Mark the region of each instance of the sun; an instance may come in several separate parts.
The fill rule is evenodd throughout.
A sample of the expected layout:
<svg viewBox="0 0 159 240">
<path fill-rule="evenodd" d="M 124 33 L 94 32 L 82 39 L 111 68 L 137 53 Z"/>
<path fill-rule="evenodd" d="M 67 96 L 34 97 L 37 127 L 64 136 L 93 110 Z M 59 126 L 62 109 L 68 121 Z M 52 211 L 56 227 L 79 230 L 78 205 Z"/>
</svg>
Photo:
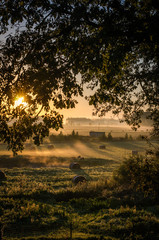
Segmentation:
<svg viewBox="0 0 159 240">
<path fill-rule="evenodd" d="M 24 97 L 22 97 L 18 98 L 16 101 L 15 99 L 15 103 L 14 106 L 17 107 L 21 105 L 25 106 L 24 107 L 28 105 L 26 104 L 28 103 L 24 102 Z"/>
</svg>

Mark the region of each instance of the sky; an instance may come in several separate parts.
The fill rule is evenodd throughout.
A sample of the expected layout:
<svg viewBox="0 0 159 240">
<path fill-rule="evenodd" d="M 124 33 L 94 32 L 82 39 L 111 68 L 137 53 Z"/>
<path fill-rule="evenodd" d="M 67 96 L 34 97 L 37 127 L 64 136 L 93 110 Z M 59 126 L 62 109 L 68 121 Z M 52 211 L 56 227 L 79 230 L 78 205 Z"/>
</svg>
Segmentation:
<svg viewBox="0 0 159 240">
<path fill-rule="evenodd" d="M 94 90 L 88 89 L 84 85 L 84 96 L 82 97 L 78 96 L 80 97 L 74 98 L 79 102 L 76 105 L 76 107 L 71 109 L 63 109 L 63 110 L 59 112 L 64 115 L 64 121 L 68 118 L 79 118 L 81 117 L 93 119 L 91 118 L 98 118 L 98 116 L 94 116 L 93 113 L 94 108 L 91 104 L 90 106 L 88 102 L 85 98 L 85 96 L 93 95 L 94 91 L 95 93 L 96 87 Z M 111 118 L 112 116 L 112 114 L 111 113 L 107 113 L 105 117 L 106 118 Z M 79 78 L 81 78 L 80 74 L 77 75 L 77 79 L 80 83 L 81 79 Z"/>
<path fill-rule="evenodd" d="M 80 97 L 76 98 L 78 102 L 78 103 L 75 108 L 71 109 L 63 109 L 63 110 L 59 112 L 64 115 L 64 123 L 66 119 L 71 117 L 72 118 L 79 118 L 81 117 L 93 119 L 98 118 L 98 116 L 95 116 L 91 113 L 93 113 L 94 107 L 89 105 L 88 101 L 83 97 Z M 116 119 L 115 115 L 114 117 L 109 111 L 104 117 L 101 118 L 114 118 Z M 85 94 L 87 95 L 91 93 L 87 90 L 85 90 L 84 93 Z"/>
<path fill-rule="evenodd" d="M 72 109 L 64 109 L 60 111 L 58 110 L 60 113 L 64 115 L 64 122 L 67 118 L 72 117 L 80 117 L 93 118 L 92 111 L 93 113 L 93 107 L 89 105 L 87 99 L 86 101 L 84 97 L 77 97 L 78 104 L 76 104 L 76 107 Z M 8 34 L 7 32 L 6 36 L 0 36 L 0 41 L 4 42 L 5 40 L 5 38 Z M 84 93 L 85 95 L 89 95 L 90 94 L 89 90 L 86 90 L 86 87 Z M 14 33 L 14 29 L 11 29 L 13 30 L 9 32 L 9 34 L 13 33 Z M 79 78 L 80 78 L 80 76 L 76 76 Z"/>
<path fill-rule="evenodd" d="M 78 97 L 77 99 L 78 103 L 75 108 L 71 109 L 65 109 L 59 112 L 62 113 L 64 115 L 64 119 L 71 117 L 80 117 L 93 118 L 92 114 L 93 110 L 93 107 L 91 106 L 89 106 L 88 101 L 81 97 Z"/>
<path fill-rule="evenodd" d="M 82 117 L 87 118 L 98 118 L 98 116 L 93 116 L 93 111 L 94 107 L 89 105 L 88 101 L 83 97 L 82 97 L 78 96 L 80 97 L 74 98 L 79 102 L 76 105 L 76 107 L 72 109 L 68 109 L 58 110 L 60 109 L 56 110 L 64 116 L 64 121 L 65 123 L 66 119 L 71 117 L 74 118 L 78 118 Z M 3 42 L 5 42 L 6 38 L 9 34 L 14 34 L 15 31 L 14 28 L 11 28 L 5 35 L 1 35 L 0 37 L 0 41 Z M 88 96 L 93 94 L 93 91 L 84 87 L 84 96 Z M 112 114 L 108 113 L 107 112 L 106 118 L 111 118 L 112 116 Z M 78 77 L 80 82 L 80 74 L 79 74 L 76 76 Z"/>
</svg>

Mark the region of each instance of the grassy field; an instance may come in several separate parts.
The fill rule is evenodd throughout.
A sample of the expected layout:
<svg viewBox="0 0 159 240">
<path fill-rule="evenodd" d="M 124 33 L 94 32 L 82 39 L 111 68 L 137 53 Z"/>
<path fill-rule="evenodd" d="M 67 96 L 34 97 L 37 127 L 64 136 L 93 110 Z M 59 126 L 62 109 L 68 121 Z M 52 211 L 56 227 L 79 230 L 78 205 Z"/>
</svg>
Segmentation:
<svg viewBox="0 0 159 240">
<path fill-rule="evenodd" d="M 150 148 L 149 144 L 145 141 L 141 140 L 128 141 L 123 139 L 121 141 L 120 139 L 111 141 L 103 140 L 97 138 L 81 137 L 79 138 L 64 139 L 60 140 L 56 139 L 51 144 L 48 140 L 47 142 L 38 146 L 31 144 L 27 144 L 23 152 L 19 154 L 20 158 L 23 157 L 28 161 L 37 163 L 38 166 L 63 166 L 67 167 L 71 160 L 75 159 L 79 156 L 86 158 L 113 160 L 119 163 L 126 157 L 132 155 L 132 150 L 138 151 L 138 153 L 144 155 L 146 150 Z M 12 156 L 12 152 L 7 150 L 6 145 L 2 144 L 0 146 L 0 156 Z M 156 146 L 158 145 L 158 141 L 152 141 L 153 145 Z M 21 162 L 21 166 L 25 166 L 25 162 L 23 159 Z M 100 146 L 104 146 L 106 148 L 101 150 Z M 16 159 L 15 163 L 16 165 L 16 161 L 19 162 L 19 159 Z M 8 167 L 7 163 L 5 166 Z"/>
<path fill-rule="evenodd" d="M 0 183 L 0 226 L 2 226 L 4 239 L 90 239 L 110 239 L 114 240 L 139 239 L 155 240 L 159 239 L 158 228 L 159 230 L 159 209 L 158 200 L 143 196 L 142 194 L 136 194 L 129 189 L 114 185 L 112 178 L 113 173 L 120 165 L 124 158 L 132 155 L 132 150 L 137 150 L 140 154 L 145 155 L 145 150 L 149 148 L 145 141 L 110 141 L 95 139 L 84 138 L 82 139 L 75 139 L 65 142 L 60 142 L 56 141 L 53 143 L 47 142 L 39 147 L 32 148 L 28 144 L 23 153 L 13 158 L 6 150 L 4 145 L 0 145 L 0 169 L 5 172 L 7 179 Z M 86 183 L 75 185 L 72 180 L 75 175 L 83 175 L 86 179 Z M 82 168 L 78 170 L 70 170 L 69 166 L 71 162 L 78 162 Z M 155 141 L 152 143 L 157 146 L 159 142 Z M 105 146 L 105 149 L 100 149 L 101 144 Z"/>
</svg>

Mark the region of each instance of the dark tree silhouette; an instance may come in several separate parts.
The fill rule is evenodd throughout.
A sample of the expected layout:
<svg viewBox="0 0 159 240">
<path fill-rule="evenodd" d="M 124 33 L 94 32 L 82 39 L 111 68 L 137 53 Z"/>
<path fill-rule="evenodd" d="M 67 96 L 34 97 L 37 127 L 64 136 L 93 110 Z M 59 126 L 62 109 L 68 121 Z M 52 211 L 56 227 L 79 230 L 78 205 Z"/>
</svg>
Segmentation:
<svg viewBox="0 0 159 240">
<path fill-rule="evenodd" d="M 142 113 L 148 110 L 150 118 L 154 121 L 154 130 L 157 135 L 159 131 L 159 46 L 159 2 L 152 0 L 147 1 L 143 0 L 77 0 L 72 1 L 56 0 L 25 0 L 21 1 L 13 0 L 2 0 L 0 4 L 0 31 L 3 38 L 0 49 L 0 113 L 0 135 L 1 141 L 5 141 L 14 153 L 23 149 L 23 144 L 28 137 L 33 137 L 35 144 L 39 144 L 45 136 L 49 134 L 49 128 L 57 129 L 62 126 L 62 117 L 55 111 L 50 111 L 50 101 L 54 109 L 63 108 L 71 108 L 75 106 L 74 96 L 83 95 L 83 84 L 92 89 L 97 89 L 93 95 L 87 98 L 90 104 L 94 105 L 97 113 L 103 116 L 108 110 L 116 114 L 122 111 L 126 122 L 135 127 L 140 125 Z M 15 108 L 14 101 L 17 96 L 24 96 L 28 106 L 21 105 Z M 43 111 L 42 122 L 38 123 L 37 119 L 42 109 Z M 81 73 L 81 82 L 77 81 L 76 75 Z M 9 124 L 10 120 L 14 120 L 14 124 Z M 13 26 L 13 34 L 9 33 Z"/>
</svg>

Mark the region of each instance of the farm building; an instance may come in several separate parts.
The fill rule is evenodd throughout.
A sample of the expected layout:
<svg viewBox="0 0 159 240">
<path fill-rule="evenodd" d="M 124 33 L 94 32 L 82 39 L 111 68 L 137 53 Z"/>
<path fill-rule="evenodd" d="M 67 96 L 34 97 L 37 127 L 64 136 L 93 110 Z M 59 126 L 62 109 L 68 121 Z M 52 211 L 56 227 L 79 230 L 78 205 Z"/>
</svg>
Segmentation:
<svg viewBox="0 0 159 240">
<path fill-rule="evenodd" d="M 90 131 L 89 134 L 91 137 L 105 137 L 105 132 L 100 132 Z"/>
</svg>

